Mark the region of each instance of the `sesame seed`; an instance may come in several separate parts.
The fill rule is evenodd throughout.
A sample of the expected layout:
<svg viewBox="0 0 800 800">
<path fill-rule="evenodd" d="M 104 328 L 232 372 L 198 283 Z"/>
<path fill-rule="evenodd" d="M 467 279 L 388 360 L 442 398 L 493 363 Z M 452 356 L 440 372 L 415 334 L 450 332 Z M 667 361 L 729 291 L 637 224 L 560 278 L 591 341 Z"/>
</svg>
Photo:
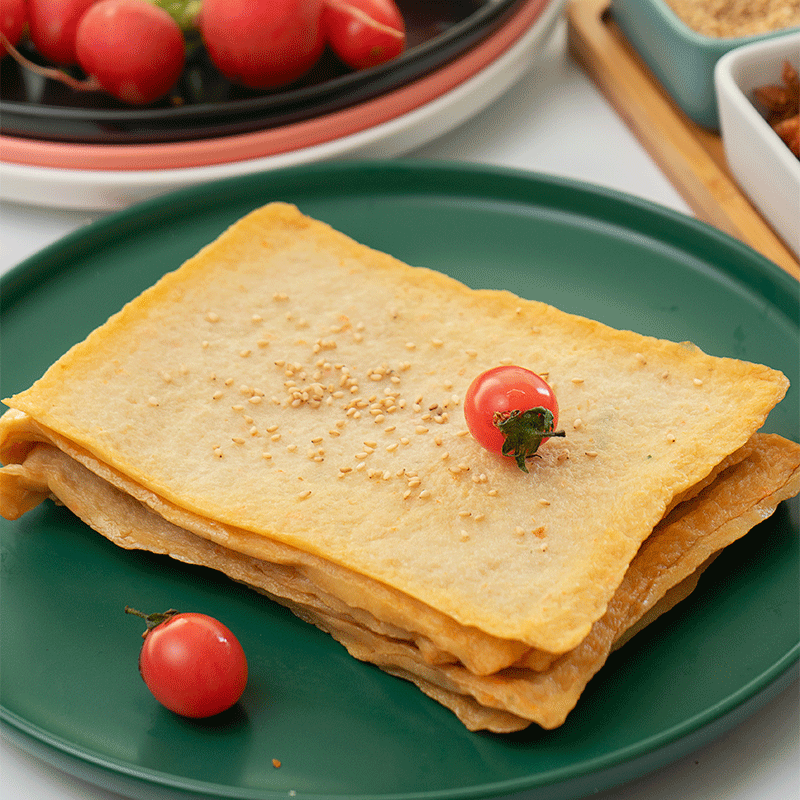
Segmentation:
<svg viewBox="0 0 800 800">
<path fill-rule="evenodd" d="M 636 353 L 635 357 L 638 362 L 643 365 L 647 363 L 645 356 L 641 353 Z"/>
<path fill-rule="evenodd" d="M 262 452 L 262 457 L 263 459 L 268 460 L 272 459 L 272 454 L 267 451 Z"/>
<path fill-rule="evenodd" d="M 230 386 L 234 383 L 234 379 L 233 378 L 229 378 L 224 381 L 224 385 L 229 386 Z"/>
<path fill-rule="evenodd" d="M 468 532 L 467 532 L 463 530 L 460 533 L 460 541 L 464 542 L 469 541 L 470 537 Z"/>
<path fill-rule="evenodd" d="M 411 489 L 407 489 L 404 493 L 403 495 L 403 499 L 408 499 L 409 496 L 410 498 L 411 492 L 412 494 Z"/>
<path fill-rule="evenodd" d="M 485 514 L 481 513 L 479 513 L 475 515 L 474 518 L 476 521 L 480 521 L 484 519 L 485 518 Z"/>
<path fill-rule="evenodd" d="M 298 499 L 306 499 L 311 495 L 312 491 L 308 489 L 301 492 L 297 495 Z"/>
<path fill-rule="evenodd" d="M 398 445 L 397 441 L 386 446 L 386 448 L 385 448 L 387 452 L 393 452 L 398 448 L 399 444 Z"/>
<path fill-rule="evenodd" d="M 256 395 L 250 398 L 249 398 L 248 402 L 255 405 L 260 404 L 262 400 L 261 396 Z"/>
<path fill-rule="evenodd" d="M 368 452 L 358 452 L 360 453 L 356 453 L 354 457 L 357 459 L 362 460 L 367 458 L 369 454 Z"/>
<path fill-rule="evenodd" d="M 281 434 L 279 433 L 275 433 L 270 437 L 272 441 L 279 441 L 281 438 Z"/>
<path fill-rule="evenodd" d="M 582 384 L 584 383 L 584 379 L 575 377 L 575 378 L 570 379 L 572 383 L 577 385 Z"/>
<path fill-rule="evenodd" d="M 437 347 L 441 347 L 443 345 L 443 341 L 441 339 L 435 338 L 432 341 L 433 346 Z"/>
<path fill-rule="evenodd" d="M 419 425 L 421 426 L 416 426 L 415 430 L 417 434 L 422 434 L 427 433 L 429 429 L 426 427 Z"/>
<path fill-rule="evenodd" d="M 240 357 L 244 358 L 249 357 L 252 351 L 249 349 L 244 349 L 239 352 Z"/>
<path fill-rule="evenodd" d="M 406 437 L 401 437 L 400 442 L 400 443 L 404 445 L 408 445 L 410 441 L 410 439 Z"/>
<path fill-rule="evenodd" d="M 215 400 L 221 399 L 224 394 L 221 390 L 214 393 L 213 398 Z"/>
<path fill-rule="evenodd" d="M 586 451 L 585 454 L 588 457 L 593 458 L 597 456 L 599 452 L 595 451 Z"/>
<path fill-rule="evenodd" d="M 519 537 L 525 536 L 524 535 L 525 531 L 522 527 L 518 526 L 516 526 L 514 531 L 515 535 Z"/>
<path fill-rule="evenodd" d="M 207 340 L 203 340 L 201 343 L 201 347 L 206 350 L 209 346 L 209 342 Z"/>
<path fill-rule="evenodd" d="M 672 433 L 668 433 L 666 438 L 668 442 L 673 443 L 676 441 L 676 437 Z"/>
<path fill-rule="evenodd" d="M 693 381 L 694 385 L 698 387 L 703 385 L 703 381 L 701 379 L 697 378 L 696 377 Z"/>
<path fill-rule="evenodd" d="M 419 497 L 425 499 L 423 498 L 427 498 L 431 496 L 431 494 L 430 490 L 425 489 L 420 492 Z"/>
<path fill-rule="evenodd" d="M 241 437 L 232 437 L 232 441 L 235 443 L 240 444 L 244 444 L 245 440 Z"/>
<path fill-rule="evenodd" d="M 339 467 L 339 471 L 344 474 L 346 474 L 353 471 L 352 467 L 346 466 L 344 467 Z"/>
<path fill-rule="evenodd" d="M 408 482 L 408 486 L 411 488 L 415 488 L 415 487 L 420 485 L 421 483 L 421 479 L 417 477 L 411 477 Z"/>
<path fill-rule="evenodd" d="M 206 318 L 208 321 L 213 323 L 218 322 L 220 318 L 219 315 L 214 312 L 209 312 L 207 313 Z"/>
<path fill-rule="evenodd" d="M 148 404 L 151 406 L 156 407 L 160 404 L 156 397 L 152 396 L 148 398 Z"/>
<path fill-rule="evenodd" d="M 662 373 L 662 379 L 665 380 L 669 378 L 669 372 L 665 371 L 666 372 Z"/>
<path fill-rule="evenodd" d="M 552 502 L 544 498 L 539 500 L 539 504 L 546 507 L 550 505 L 551 503 Z"/>
<path fill-rule="evenodd" d="M 583 424 L 582 420 L 580 418 L 576 418 L 573 423 L 573 428 L 577 430 L 581 428 Z"/>
<path fill-rule="evenodd" d="M 477 350 L 473 349 L 468 349 L 464 351 L 468 357 L 473 358 L 477 356 Z"/>
<path fill-rule="evenodd" d="M 487 494 L 493 497 L 498 495 L 498 490 L 496 489 L 490 489 Z"/>
<path fill-rule="evenodd" d="M 471 511 L 470 511 L 463 510 L 458 513 L 459 517 L 464 518 L 470 517 L 471 515 Z"/>
<path fill-rule="evenodd" d="M 406 348 L 410 350 L 412 350 L 416 348 L 416 347 L 415 343 L 411 342 L 407 342 L 405 345 Z"/>
</svg>

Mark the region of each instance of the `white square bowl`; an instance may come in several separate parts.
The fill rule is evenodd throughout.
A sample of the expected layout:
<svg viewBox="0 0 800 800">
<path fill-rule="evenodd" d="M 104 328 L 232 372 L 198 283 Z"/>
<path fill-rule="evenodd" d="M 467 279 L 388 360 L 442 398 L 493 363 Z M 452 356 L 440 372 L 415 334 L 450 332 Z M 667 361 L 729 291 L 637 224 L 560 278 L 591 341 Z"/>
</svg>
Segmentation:
<svg viewBox="0 0 800 800">
<path fill-rule="evenodd" d="M 754 90 L 760 86 L 781 84 L 782 67 L 786 60 L 800 72 L 800 31 L 736 48 L 720 58 L 715 67 L 714 78 L 720 118 L 720 127 L 725 154 L 731 172 L 743 190 L 789 247 L 800 257 L 800 161 L 771 127 L 754 104 Z"/>
</svg>

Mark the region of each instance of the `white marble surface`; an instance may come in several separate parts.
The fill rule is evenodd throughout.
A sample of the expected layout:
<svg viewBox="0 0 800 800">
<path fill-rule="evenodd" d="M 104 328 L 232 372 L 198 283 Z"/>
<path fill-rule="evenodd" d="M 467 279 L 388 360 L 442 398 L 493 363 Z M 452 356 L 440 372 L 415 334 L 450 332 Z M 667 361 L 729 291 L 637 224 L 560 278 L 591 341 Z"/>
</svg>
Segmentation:
<svg viewBox="0 0 800 800">
<path fill-rule="evenodd" d="M 569 177 L 625 191 L 690 215 L 688 207 L 584 73 L 567 55 L 563 25 L 529 73 L 501 99 L 459 128 L 407 156 L 500 165 Z M 800 740 L 798 721 L 798 681 L 725 736 L 669 766 L 625 786 L 591 796 L 600 800 L 799 800 L 800 791 Z M 102 787 L 86 784 L 31 757 L 6 740 L 0 739 L 0 799 L 5 800 L 123 800 L 121 796 Z M 3 203 L 0 207 L 0 271 L 5 271 L 44 246 L 102 216 L 95 212 L 65 211 Z M 524 792 L 513 800 L 528 800 Z"/>
</svg>

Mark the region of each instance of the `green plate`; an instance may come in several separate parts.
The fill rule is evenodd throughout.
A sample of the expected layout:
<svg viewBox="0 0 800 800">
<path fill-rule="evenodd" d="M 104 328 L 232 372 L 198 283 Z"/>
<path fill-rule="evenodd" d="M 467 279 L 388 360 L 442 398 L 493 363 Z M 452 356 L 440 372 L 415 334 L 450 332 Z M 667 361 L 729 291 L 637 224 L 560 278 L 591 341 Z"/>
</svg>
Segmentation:
<svg viewBox="0 0 800 800">
<path fill-rule="evenodd" d="M 117 548 L 50 502 L 2 528 L 2 717 L 7 735 L 53 765 L 134 798 L 366 798 L 372 800 L 486 798 L 528 790 L 536 800 L 577 798 L 645 774 L 722 734 L 789 684 L 800 649 L 798 594 L 798 504 L 793 501 L 727 551 L 708 569 L 692 599 L 653 624 L 607 662 L 561 729 L 503 736 L 467 732 L 454 716 L 407 683 L 350 658 L 333 640 L 256 594 L 203 569 Z M 172 270 L 239 217 L 270 199 L 287 200 L 358 239 L 412 263 L 444 271 L 475 287 L 501 287 L 613 325 L 675 340 L 691 340 L 710 353 L 764 362 L 787 373 L 794 386 L 768 422 L 768 429 L 800 440 L 798 285 L 778 268 L 738 242 L 696 221 L 639 200 L 568 181 L 488 168 L 402 161 L 316 165 L 201 186 L 147 202 L 66 237 L 12 271 L 3 284 L 2 396 L 27 387 L 64 351 L 168 270 Z M 178 607 L 218 616 L 238 634 L 249 657 L 251 681 L 240 704 L 215 722 L 193 722 L 173 716 L 154 702 L 136 672 L 141 626 L 122 610 L 127 603 L 149 611 Z"/>
</svg>

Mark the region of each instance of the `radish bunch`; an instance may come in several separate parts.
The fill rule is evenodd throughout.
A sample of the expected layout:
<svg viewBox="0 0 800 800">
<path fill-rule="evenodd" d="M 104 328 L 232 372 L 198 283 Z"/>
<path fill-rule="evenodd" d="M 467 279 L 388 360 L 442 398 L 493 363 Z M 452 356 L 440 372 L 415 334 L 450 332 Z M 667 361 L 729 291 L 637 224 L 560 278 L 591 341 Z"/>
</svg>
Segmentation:
<svg viewBox="0 0 800 800">
<path fill-rule="evenodd" d="M 101 89 L 120 100 L 133 105 L 146 105 L 168 95 L 182 74 L 186 59 L 186 35 L 198 33 L 214 66 L 232 82 L 258 91 L 286 86 L 306 74 L 317 63 L 327 44 L 350 69 L 374 67 L 402 53 L 406 43 L 404 20 L 393 0 L 182 0 L 178 4 L 172 0 L 3 0 L 0 22 L 0 38 L 6 50 L 26 66 L 78 89 Z M 29 39 L 41 56 L 59 67 L 79 66 L 87 77 L 81 82 L 60 69 L 41 68 L 29 62 L 16 48 L 27 25 Z"/>
</svg>

